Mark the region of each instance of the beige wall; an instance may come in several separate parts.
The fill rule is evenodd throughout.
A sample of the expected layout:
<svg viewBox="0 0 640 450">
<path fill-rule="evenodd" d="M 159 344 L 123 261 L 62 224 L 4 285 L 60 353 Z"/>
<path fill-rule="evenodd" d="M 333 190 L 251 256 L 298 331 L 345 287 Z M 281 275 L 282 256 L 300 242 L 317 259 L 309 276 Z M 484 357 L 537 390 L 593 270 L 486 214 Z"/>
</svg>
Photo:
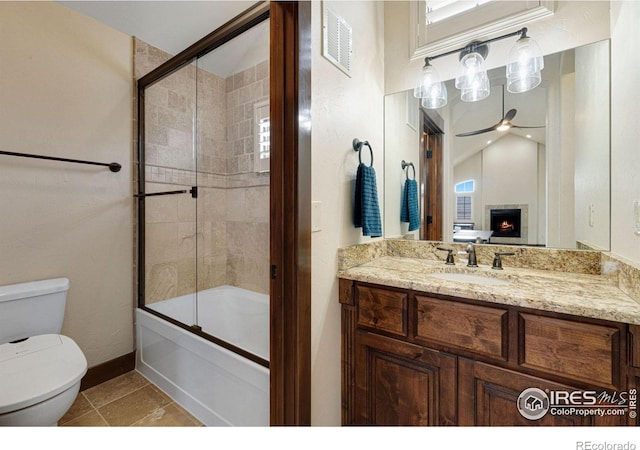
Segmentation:
<svg viewBox="0 0 640 450">
<path fill-rule="evenodd" d="M 637 146 L 640 141 L 640 128 L 637 123 L 638 111 L 637 93 L 640 70 L 640 59 L 630 56 L 640 54 L 640 43 L 637 38 L 637 28 L 640 21 L 640 2 L 630 1 L 613 1 L 612 5 L 611 18 L 612 44 L 611 60 L 612 70 L 611 81 L 612 85 L 611 96 L 611 137 L 612 155 L 611 168 L 612 172 L 611 213 L 612 226 L 611 241 L 611 252 L 629 260 L 640 266 L 640 236 L 634 234 L 634 225 L 633 202 L 640 199 L 640 153 Z"/>
<path fill-rule="evenodd" d="M 340 310 L 337 298 L 337 251 L 339 247 L 372 240 L 362 236 L 362 230 L 352 227 L 352 199 L 358 156 L 352 149 L 352 139 L 357 138 L 369 141 L 373 149 L 379 199 L 382 203 L 383 157 L 383 111 L 384 77 L 383 54 L 384 48 L 383 3 L 376 1 L 326 2 L 353 27 L 353 69 L 351 79 L 322 56 L 322 9 L 320 1 L 312 3 L 312 200 L 321 202 L 321 231 L 312 234 L 312 388 L 311 419 L 313 425 L 340 425 Z M 366 154 L 362 161 L 368 161 Z"/>
<path fill-rule="evenodd" d="M 610 146 L 609 120 L 610 114 L 610 102 L 603 101 L 610 97 L 610 73 L 606 68 L 610 60 L 609 42 L 602 42 L 576 49 L 575 96 L 575 111 L 581 111 L 575 118 L 575 240 L 595 249 L 610 249 L 610 157 L 605 150 Z M 585 92 L 593 95 L 579 95 Z M 589 214 L 592 206 L 593 213 Z"/>
<path fill-rule="evenodd" d="M 0 156 L 0 285 L 54 277 L 68 277 L 70 281 L 63 332 L 78 343 L 92 366 L 133 351 L 133 281 L 132 220 L 133 208 L 131 184 L 132 44 L 130 37 L 53 2 L 0 2 L 0 149 L 11 151 L 122 164 L 122 171 L 113 174 L 106 168 Z"/>
</svg>

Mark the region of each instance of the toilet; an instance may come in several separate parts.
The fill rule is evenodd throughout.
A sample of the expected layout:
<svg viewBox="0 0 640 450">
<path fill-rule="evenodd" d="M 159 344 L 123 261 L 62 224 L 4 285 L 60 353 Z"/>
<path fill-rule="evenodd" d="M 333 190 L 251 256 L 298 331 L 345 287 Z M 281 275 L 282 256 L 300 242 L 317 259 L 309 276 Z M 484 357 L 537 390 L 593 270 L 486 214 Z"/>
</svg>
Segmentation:
<svg viewBox="0 0 640 450">
<path fill-rule="evenodd" d="M 78 345 L 70 338 L 61 334 L 69 282 L 65 277 L 10 285 L 0 287 L 0 426 L 56 426 L 58 421 L 69 409 L 78 395 L 81 379 L 87 371 L 87 360 Z"/>
</svg>

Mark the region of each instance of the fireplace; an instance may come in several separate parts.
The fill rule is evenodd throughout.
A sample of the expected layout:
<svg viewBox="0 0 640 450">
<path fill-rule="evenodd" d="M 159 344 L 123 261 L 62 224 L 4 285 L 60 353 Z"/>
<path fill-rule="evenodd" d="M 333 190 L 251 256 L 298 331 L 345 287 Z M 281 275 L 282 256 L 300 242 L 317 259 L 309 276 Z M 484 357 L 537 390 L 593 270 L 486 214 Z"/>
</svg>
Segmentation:
<svg viewBox="0 0 640 450">
<path fill-rule="evenodd" d="M 521 209 L 490 209 L 490 228 L 493 232 L 492 237 L 498 237 L 521 238 Z"/>
</svg>

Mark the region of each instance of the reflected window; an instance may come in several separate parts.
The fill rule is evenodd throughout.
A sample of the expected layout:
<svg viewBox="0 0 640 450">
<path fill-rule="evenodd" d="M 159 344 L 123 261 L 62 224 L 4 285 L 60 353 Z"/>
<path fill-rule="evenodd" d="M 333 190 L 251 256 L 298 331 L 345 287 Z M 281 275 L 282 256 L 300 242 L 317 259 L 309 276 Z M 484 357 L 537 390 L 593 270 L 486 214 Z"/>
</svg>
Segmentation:
<svg viewBox="0 0 640 450">
<path fill-rule="evenodd" d="M 469 180 L 456 184 L 455 187 L 455 192 L 456 194 L 463 193 L 473 193 L 475 190 L 475 181 L 473 180 Z"/>
<path fill-rule="evenodd" d="M 472 196 L 459 195 L 461 196 L 457 196 L 456 219 L 459 220 L 472 220 Z"/>
<path fill-rule="evenodd" d="M 468 180 L 456 184 L 454 190 L 456 194 L 456 220 L 472 220 L 473 200 L 471 193 L 475 192 L 475 180 Z"/>
</svg>

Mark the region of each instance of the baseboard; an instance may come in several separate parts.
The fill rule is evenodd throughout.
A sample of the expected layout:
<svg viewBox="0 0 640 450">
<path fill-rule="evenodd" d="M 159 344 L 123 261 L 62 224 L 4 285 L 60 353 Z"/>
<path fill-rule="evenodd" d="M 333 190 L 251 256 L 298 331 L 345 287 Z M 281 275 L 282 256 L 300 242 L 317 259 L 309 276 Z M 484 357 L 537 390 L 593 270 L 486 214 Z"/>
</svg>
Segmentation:
<svg viewBox="0 0 640 450">
<path fill-rule="evenodd" d="M 121 356 L 88 369 L 84 377 L 82 378 L 80 390 L 82 391 L 102 383 L 123 374 L 135 369 L 135 351 Z"/>
</svg>

